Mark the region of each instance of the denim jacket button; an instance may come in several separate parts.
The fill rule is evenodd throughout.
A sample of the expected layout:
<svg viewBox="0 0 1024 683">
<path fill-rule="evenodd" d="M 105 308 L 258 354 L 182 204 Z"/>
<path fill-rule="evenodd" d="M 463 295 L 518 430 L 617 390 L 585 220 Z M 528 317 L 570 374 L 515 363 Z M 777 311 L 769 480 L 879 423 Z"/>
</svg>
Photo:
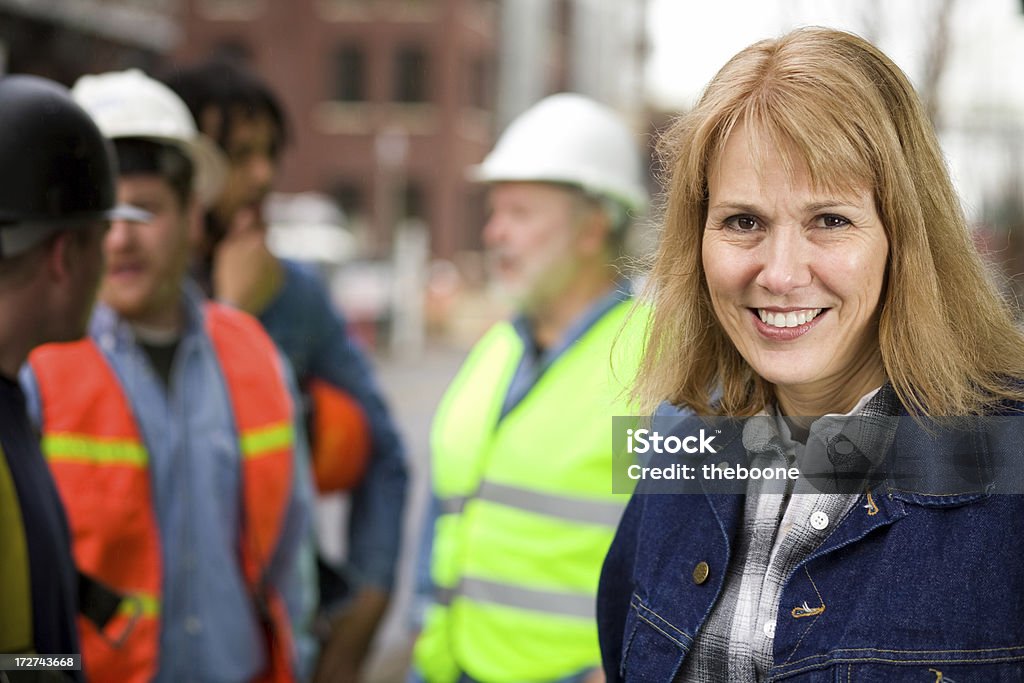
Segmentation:
<svg viewBox="0 0 1024 683">
<path fill-rule="evenodd" d="M 695 584 L 700 585 L 706 581 L 709 575 L 709 566 L 707 562 L 701 561 L 693 568 L 692 577 Z"/>
</svg>

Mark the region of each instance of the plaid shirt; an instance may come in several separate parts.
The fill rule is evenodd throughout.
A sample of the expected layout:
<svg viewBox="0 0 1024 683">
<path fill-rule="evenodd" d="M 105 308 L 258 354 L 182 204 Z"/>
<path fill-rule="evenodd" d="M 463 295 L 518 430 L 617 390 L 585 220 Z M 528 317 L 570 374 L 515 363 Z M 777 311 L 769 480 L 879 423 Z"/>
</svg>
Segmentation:
<svg viewBox="0 0 1024 683">
<path fill-rule="evenodd" d="M 783 418 L 765 413 L 745 421 L 742 440 L 753 468 L 789 466 L 795 459 L 803 475 L 797 480 L 751 480 L 746 495 L 743 524 L 720 596 L 699 633 L 676 680 L 686 682 L 723 681 L 752 682 L 764 679 L 772 665 L 776 614 L 783 610 L 797 618 L 817 615 L 824 607 L 819 600 L 798 605 L 779 605 L 783 584 L 801 561 L 805 560 L 863 496 L 862 487 L 851 493 L 822 493 L 822 479 L 814 487 L 804 476 L 816 472 L 852 472 L 861 475 L 878 464 L 894 434 L 899 403 L 889 384 L 864 396 L 848 415 L 821 417 L 812 424 L 806 446 L 793 441 Z M 818 463 L 815 459 L 827 455 L 829 461 Z M 858 416 L 852 430 L 850 416 Z"/>
</svg>

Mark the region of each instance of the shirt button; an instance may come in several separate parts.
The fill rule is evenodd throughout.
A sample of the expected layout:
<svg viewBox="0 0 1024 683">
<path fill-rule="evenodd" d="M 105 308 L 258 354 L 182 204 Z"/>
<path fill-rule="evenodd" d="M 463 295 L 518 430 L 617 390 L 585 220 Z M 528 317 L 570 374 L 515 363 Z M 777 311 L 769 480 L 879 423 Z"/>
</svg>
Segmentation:
<svg viewBox="0 0 1024 683">
<path fill-rule="evenodd" d="M 844 455 L 849 455 L 853 453 L 854 449 L 854 444 L 851 442 L 846 440 L 837 441 L 834 445 L 834 450 L 837 454 Z"/>
<path fill-rule="evenodd" d="M 810 518 L 810 525 L 816 530 L 824 530 L 828 525 L 830 520 L 827 514 L 821 511 L 815 511 Z"/>
<path fill-rule="evenodd" d="M 189 616 L 184 621 L 184 628 L 187 634 L 192 635 L 198 635 L 202 629 L 202 625 L 200 619 L 194 616 Z"/>
<path fill-rule="evenodd" d="M 709 575 L 709 566 L 705 561 L 701 561 L 693 568 L 692 577 L 695 584 L 700 585 L 706 581 Z"/>
<path fill-rule="evenodd" d="M 770 621 L 763 624 L 763 631 L 765 635 L 770 639 L 774 639 L 776 629 L 776 625 L 774 621 Z"/>
</svg>

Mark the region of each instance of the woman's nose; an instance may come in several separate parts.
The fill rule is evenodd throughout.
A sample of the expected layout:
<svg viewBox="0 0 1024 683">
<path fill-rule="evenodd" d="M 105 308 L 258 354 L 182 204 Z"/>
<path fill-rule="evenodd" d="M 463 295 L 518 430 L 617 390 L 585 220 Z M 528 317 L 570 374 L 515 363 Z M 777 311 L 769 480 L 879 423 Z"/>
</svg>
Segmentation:
<svg viewBox="0 0 1024 683">
<path fill-rule="evenodd" d="M 789 293 L 795 289 L 809 285 L 812 280 L 810 257 L 811 252 L 801 229 L 773 229 L 760 246 L 761 254 L 760 270 L 756 280 L 757 284 L 772 294 L 781 296 Z"/>
</svg>

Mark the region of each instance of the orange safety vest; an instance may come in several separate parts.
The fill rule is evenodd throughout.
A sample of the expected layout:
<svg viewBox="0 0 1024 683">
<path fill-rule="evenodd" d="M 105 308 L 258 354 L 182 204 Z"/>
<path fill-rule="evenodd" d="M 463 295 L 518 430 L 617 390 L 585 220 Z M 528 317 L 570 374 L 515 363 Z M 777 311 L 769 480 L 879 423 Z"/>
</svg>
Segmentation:
<svg viewBox="0 0 1024 683">
<path fill-rule="evenodd" d="M 103 633 L 80 617 L 83 666 L 90 681 L 147 682 L 156 674 L 160 630 L 162 558 L 146 448 L 121 384 L 97 345 L 89 338 L 75 343 L 46 345 L 31 353 L 30 362 L 38 383 L 42 407 L 43 449 L 62 497 L 72 531 L 74 557 L 80 570 L 127 596 Z M 207 330 L 223 372 L 236 422 L 242 466 L 243 510 L 240 555 L 244 573 L 268 635 L 269 667 L 257 681 L 278 683 L 293 682 L 291 630 L 283 599 L 267 586 L 264 574 L 278 542 L 292 488 L 294 427 L 291 397 L 283 379 L 275 346 L 254 318 L 210 302 L 204 307 Z"/>
</svg>

